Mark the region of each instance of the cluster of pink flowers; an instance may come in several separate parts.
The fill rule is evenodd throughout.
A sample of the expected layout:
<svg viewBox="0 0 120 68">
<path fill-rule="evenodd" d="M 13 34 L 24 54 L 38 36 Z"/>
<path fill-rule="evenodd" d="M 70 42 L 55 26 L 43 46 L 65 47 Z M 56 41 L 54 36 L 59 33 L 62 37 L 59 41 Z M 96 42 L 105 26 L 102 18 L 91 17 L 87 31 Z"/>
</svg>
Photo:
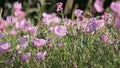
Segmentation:
<svg viewBox="0 0 120 68">
<path fill-rule="evenodd" d="M 35 58 L 36 61 L 39 61 L 45 58 L 47 52 L 45 51 L 43 52 L 37 52 L 34 58 Z M 29 62 L 30 56 L 31 58 L 31 53 L 29 52 L 21 55 L 21 60 L 24 61 Z"/>
<path fill-rule="evenodd" d="M 17 54 L 15 55 L 20 55 L 20 59 L 23 61 L 27 61 L 28 62 L 32 54 L 30 52 L 24 53 L 24 50 L 28 49 L 26 48 L 29 47 L 29 43 L 32 41 L 33 42 L 32 45 L 36 47 L 38 47 L 46 45 L 47 41 L 48 40 L 42 39 L 38 39 L 36 36 L 38 31 L 38 27 L 37 26 L 33 26 L 30 21 L 27 20 L 25 16 L 26 16 L 25 12 L 23 11 L 22 10 L 22 4 L 18 2 L 16 2 L 13 4 L 13 8 L 14 12 L 13 10 L 14 15 L 8 16 L 7 16 L 5 21 L 1 16 L 0 19 L 0 39 L 3 39 L 7 37 L 5 36 L 11 36 L 11 38 L 17 38 L 17 40 L 16 40 L 12 42 L 5 40 L 0 40 L 0 53 L 6 53 L 10 52 L 9 53 L 14 51 L 12 47 L 11 49 L 11 47 L 15 46 L 15 53 L 12 55 Z M 45 52 L 39 52 L 35 55 L 35 59 L 38 61 L 44 58 L 46 54 L 46 50 Z M 14 61 L 15 60 L 14 57 L 12 58 L 9 59 L 11 60 L 5 61 L 5 64 L 12 64 Z M 18 41 L 18 43 L 14 45 L 11 45 L 11 43 L 15 43 L 13 42 Z M 52 19 L 51 23 L 53 21 Z M 60 19 L 59 17 L 58 19 Z M 22 34 L 24 35 L 21 35 Z"/>
<path fill-rule="evenodd" d="M 110 7 L 112 10 L 114 14 L 115 18 L 115 25 L 114 22 L 113 24 L 111 19 L 112 15 L 108 13 L 104 13 L 100 18 L 92 17 L 88 18 L 82 15 L 83 13 L 83 11 L 79 9 L 75 9 L 74 12 L 75 19 L 73 20 L 66 18 L 62 19 L 55 13 L 53 13 L 49 14 L 44 12 L 42 15 L 42 23 L 47 30 L 46 29 L 46 34 L 47 32 L 49 33 L 48 36 L 44 38 L 43 37 L 39 37 L 39 39 L 37 35 L 41 32 L 38 32 L 41 31 L 42 33 L 42 29 L 38 31 L 38 30 L 39 26 L 34 26 L 31 22 L 26 19 L 26 15 L 24 11 L 22 11 L 22 4 L 18 2 L 15 2 L 13 6 L 13 10 L 14 15 L 8 16 L 7 15 L 6 20 L 2 19 L 2 17 L 0 17 L 0 39 L 5 38 L 7 36 L 9 36 L 13 38 L 16 37 L 18 42 L 17 43 L 15 47 L 16 55 L 20 55 L 20 59 L 23 61 L 24 61 L 28 62 L 30 58 L 31 57 L 33 56 L 31 52 L 28 52 L 24 53 L 24 50 L 31 45 L 35 48 L 38 49 L 44 47 L 45 45 L 49 45 L 47 46 L 51 47 L 51 40 L 54 39 L 56 39 L 52 41 L 55 41 L 59 38 L 60 40 L 57 41 L 58 42 L 58 46 L 62 47 L 64 45 L 61 39 L 62 38 L 61 37 L 63 38 L 69 34 L 69 32 L 75 34 L 80 31 L 84 33 L 90 33 L 90 34 L 105 28 L 107 24 L 108 25 L 114 24 L 117 28 L 120 28 L 120 12 L 119 14 L 120 6 L 120 1 L 116 1 L 118 2 L 113 2 Z M 11 42 L 6 40 L 6 43 L 3 39 L 2 41 L 0 40 L 0 53 L 6 53 L 12 51 L 11 48 Z M 103 6 L 103 1 L 101 0 L 96 0 L 94 4 L 94 7 L 96 11 L 100 13 L 104 11 Z M 37 61 L 44 59 L 47 53 L 46 49 L 45 51 L 37 51 L 35 56 L 34 54 L 34 59 Z M 102 40 L 103 41 L 105 45 L 110 44 L 112 44 L 113 41 L 109 37 L 104 34 L 100 36 L 100 40 Z M 57 8 L 56 12 L 61 11 L 63 10 L 62 5 L 64 4 L 60 2 L 58 3 L 57 4 Z M 14 60 L 14 58 L 13 58 L 6 62 L 4 63 L 6 64 L 11 64 Z M 47 37 L 51 37 L 53 38 L 49 40 L 49 38 L 47 40 Z M 73 30 L 70 30 L 71 29 Z"/>
</svg>

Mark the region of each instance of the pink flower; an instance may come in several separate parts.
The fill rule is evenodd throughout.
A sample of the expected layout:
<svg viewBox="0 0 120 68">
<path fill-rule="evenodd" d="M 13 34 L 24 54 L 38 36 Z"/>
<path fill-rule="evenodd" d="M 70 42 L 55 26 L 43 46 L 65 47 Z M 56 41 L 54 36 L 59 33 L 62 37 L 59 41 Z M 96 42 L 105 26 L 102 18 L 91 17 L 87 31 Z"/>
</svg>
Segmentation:
<svg viewBox="0 0 120 68">
<path fill-rule="evenodd" d="M 104 35 L 103 34 L 100 38 L 102 41 L 107 42 L 108 42 L 108 37 Z"/>
<path fill-rule="evenodd" d="M 69 26 L 71 25 L 72 21 L 69 19 L 65 18 L 64 22 L 64 26 L 68 27 Z"/>
<path fill-rule="evenodd" d="M 32 26 L 28 28 L 29 33 L 35 36 L 37 35 L 37 27 Z"/>
<path fill-rule="evenodd" d="M 77 23 L 77 21 L 75 19 L 73 22 L 72 20 L 71 27 L 74 27 Z"/>
<path fill-rule="evenodd" d="M 96 18 L 92 18 L 91 20 L 90 18 L 91 24 L 90 25 L 89 32 L 92 32 L 96 30 L 99 30 L 100 28 L 105 26 L 104 20 L 103 19 L 99 20 L 96 20 Z"/>
<path fill-rule="evenodd" d="M 5 22 L 0 16 L 0 31 L 5 32 L 6 31 L 4 22 Z"/>
<path fill-rule="evenodd" d="M 25 48 L 28 46 L 28 41 L 27 43 L 24 37 L 20 37 L 19 40 L 19 45 Z"/>
<path fill-rule="evenodd" d="M 120 1 L 115 1 L 117 2 L 112 2 L 110 6 L 110 7 L 114 13 L 115 17 L 116 15 L 115 20 L 115 26 L 118 28 L 120 28 L 120 11 L 119 13 L 120 9 Z"/>
<path fill-rule="evenodd" d="M 83 11 L 79 9 L 75 9 L 74 13 L 76 17 L 80 17 L 83 12 Z"/>
<path fill-rule="evenodd" d="M 44 13 L 42 15 L 43 17 L 42 22 L 43 20 L 44 24 L 49 25 L 53 23 L 59 24 L 61 20 L 55 13 L 50 14 Z"/>
<path fill-rule="evenodd" d="M 0 52 L 7 52 L 10 47 L 10 43 L 5 42 L 1 42 L 3 43 L 0 43 Z"/>
<path fill-rule="evenodd" d="M 59 41 L 58 44 L 59 47 L 62 47 L 63 45 L 62 41 Z"/>
<path fill-rule="evenodd" d="M 67 28 L 65 26 L 61 25 L 57 25 L 54 29 L 56 35 L 61 36 L 65 36 L 67 33 Z"/>
<path fill-rule="evenodd" d="M 100 39 L 105 43 L 105 46 L 107 46 L 107 44 L 112 44 L 113 42 L 113 40 L 109 39 L 107 35 L 103 35 L 99 37 L 101 38 Z"/>
<path fill-rule="evenodd" d="M 30 59 L 31 55 L 31 53 L 28 53 L 21 55 L 21 60 L 24 61 L 28 61 Z"/>
<path fill-rule="evenodd" d="M 17 31 L 13 28 L 10 32 L 10 34 L 14 36 L 17 35 Z"/>
<path fill-rule="evenodd" d="M 120 28 L 120 20 L 117 16 L 115 19 L 115 27 Z"/>
<path fill-rule="evenodd" d="M 118 2 L 112 2 L 110 6 L 110 7 L 115 14 L 116 16 L 120 16 L 120 11 L 119 13 L 120 9 L 120 1 L 116 1 Z"/>
<path fill-rule="evenodd" d="M 16 10 L 15 9 L 14 14 L 16 17 L 20 17 L 25 18 L 25 12 L 24 12 L 21 10 Z"/>
<path fill-rule="evenodd" d="M 20 22 L 16 22 L 15 24 L 16 28 L 18 28 L 25 32 L 28 32 L 29 28 L 30 26 L 31 28 L 31 25 L 29 21 L 23 20 Z"/>
<path fill-rule="evenodd" d="M 46 54 L 46 51 L 42 52 L 37 52 L 36 57 L 35 55 L 35 60 L 38 61 L 39 61 L 45 58 Z"/>
<path fill-rule="evenodd" d="M 101 0 L 95 0 L 94 7 L 96 11 L 100 13 L 104 11 L 103 5 L 103 1 Z"/>
<path fill-rule="evenodd" d="M 56 11 L 58 12 L 63 10 L 62 5 L 63 7 L 63 3 L 62 2 L 58 2 L 57 5 L 57 10 Z"/>
<path fill-rule="evenodd" d="M 16 10 L 21 10 L 22 8 L 22 4 L 18 2 L 15 2 L 13 5 L 13 9 Z"/>
<path fill-rule="evenodd" d="M 2 33 L 0 33 L 0 38 L 4 38 L 2 37 L 6 36 Z"/>
<path fill-rule="evenodd" d="M 49 30 L 50 32 L 54 32 L 54 27 L 50 27 Z"/>
<path fill-rule="evenodd" d="M 12 24 L 17 22 L 17 19 L 15 17 L 11 16 L 7 16 L 6 20 L 5 25 L 9 26 L 12 25 Z"/>
<path fill-rule="evenodd" d="M 32 39 L 33 45 L 33 46 L 38 47 L 40 47 L 46 45 L 47 40 L 43 39 L 36 38 Z"/>
<path fill-rule="evenodd" d="M 112 16 L 110 13 L 106 13 L 106 12 L 102 15 L 102 19 L 105 19 L 107 24 L 112 24 L 112 18 L 111 20 Z"/>
</svg>

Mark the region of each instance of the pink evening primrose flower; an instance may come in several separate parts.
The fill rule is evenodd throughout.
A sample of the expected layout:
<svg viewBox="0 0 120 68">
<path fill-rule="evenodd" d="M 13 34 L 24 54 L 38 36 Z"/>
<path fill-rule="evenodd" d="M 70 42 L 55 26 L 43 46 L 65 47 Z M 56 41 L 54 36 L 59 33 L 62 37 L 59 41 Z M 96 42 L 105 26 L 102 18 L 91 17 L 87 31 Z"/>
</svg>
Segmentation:
<svg viewBox="0 0 120 68">
<path fill-rule="evenodd" d="M 5 32 L 6 31 L 4 22 L 5 22 L 0 16 L 0 31 Z"/>
<path fill-rule="evenodd" d="M 74 14 L 76 17 L 80 17 L 83 12 L 83 11 L 79 9 L 75 9 Z"/>
<path fill-rule="evenodd" d="M 67 28 L 65 26 L 61 25 L 57 25 L 54 29 L 55 34 L 59 36 L 65 36 L 67 33 Z"/>
<path fill-rule="evenodd" d="M 17 18 L 16 18 L 12 16 L 7 16 L 6 19 L 5 25 L 9 26 L 17 22 Z"/>
<path fill-rule="evenodd" d="M 39 61 L 45 58 L 46 54 L 46 51 L 42 52 L 37 52 L 36 57 L 35 55 L 35 60 L 38 61 Z"/>
<path fill-rule="evenodd" d="M 120 17 L 120 1 L 116 1 L 118 2 L 112 2 L 110 6 L 110 7 L 115 14 L 115 15 Z"/>
<path fill-rule="evenodd" d="M 33 26 L 32 26 L 28 28 L 29 33 L 32 35 L 36 36 L 37 34 L 37 27 Z"/>
<path fill-rule="evenodd" d="M 58 12 L 63 10 L 62 5 L 63 7 L 63 3 L 62 2 L 58 2 L 57 5 L 57 10 L 56 11 Z"/>
<path fill-rule="evenodd" d="M 15 9 L 14 14 L 16 17 L 20 17 L 25 18 L 25 12 L 24 12 L 21 10 L 16 10 Z"/>
<path fill-rule="evenodd" d="M 115 19 L 115 27 L 120 28 L 120 20 L 117 16 Z"/>
<path fill-rule="evenodd" d="M 100 13 L 104 11 L 103 5 L 103 1 L 101 0 L 95 0 L 94 7 L 96 11 Z"/>
<path fill-rule="evenodd" d="M 6 19 L 5 25 L 8 26 L 10 26 L 12 23 L 12 16 L 7 16 Z"/>
<path fill-rule="evenodd" d="M 40 47 L 46 45 L 47 40 L 43 39 L 36 38 L 32 39 L 33 45 L 33 46 L 38 47 Z"/>
<path fill-rule="evenodd" d="M 6 36 L 2 33 L 0 33 L 0 38 L 4 38 L 2 37 Z"/>
<path fill-rule="evenodd" d="M 8 51 L 10 47 L 10 43 L 5 42 L 1 42 L 3 43 L 0 43 L 0 52 L 7 52 Z"/>
<path fill-rule="evenodd" d="M 112 44 L 113 42 L 113 40 L 109 39 L 106 35 L 102 35 L 101 37 L 100 35 L 100 39 L 105 43 L 105 47 L 107 44 Z"/>
<path fill-rule="evenodd" d="M 22 4 L 18 2 L 15 2 L 13 5 L 13 9 L 16 10 L 21 10 L 22 8 Z"/>
<path fill-rule="evenodd" d="M 64 21 L 64 26 L 68 27 L 69 26 L 71 25 L 72 21 L 73 20 L 69 19 L 65 18 Z"/>
<path fill-rule="evenodd" d="M 49 27 L 49 29 L 47 29 L 51 32 L 54 32 L 54 27 Z"/>
<path fill-rule="evenodd" d="M 18 28 L 25 32 L 28 32 L 29 28 L 30 26 L 31 28 L 31 25 L 29 21 L 23 20 L 20 22 L 16 22 L 15 24 L 16 28 Z"/>
<path fill-rule="evenodd" d="M 29 53 L 23 54 L 21 56 L 21 60 L 24 61 L 28 61 L 30 58 L 31 57 L 31 53 L 27 52 Z"/>
<path fill-rule="evenodd" d="M 42 20 L 44 24 L 49 25 L 53 23 L 59 24 L 61 20 L 61 18 L 60 18 L 54 13 L 50 14 L 44 13 L 42 14 L 43 18 Z"/>
<path fill-rule="evenodd" d="M 25 48 L 28 46 L 28 42 L 26 41 L 24 37 L 20 37 L 19 40 L 19 45 Z"/>
<path fill-rule="evenodd" d="M 63 42 L 61 41 L 60 41 L 57 43 L 59 47 L 62 47 L 63 46 Z"/>
<path fill-rule="evenodd" d="M 96 30 L 99 30 L 100 28 L 105 26 L 104 20 L 103 19 L 99 20 L 95 19 L 97 18 L 92 18 L 91 20 L 90 18 L 91 24 L 90 25 L 89 32 L 92 32 Z"/>
<path fill-rule="evenodd" d="M 106 43 L 107 41 L 108 43 L 108 37 L 104 35 L 103 35 L 99 38 Z"/>
<path fill-rule="evenodd" d="M 17 35 L 17 31 L 13 28 L 10 32 L 10 34 L 14 36 Z"/>
</svg>

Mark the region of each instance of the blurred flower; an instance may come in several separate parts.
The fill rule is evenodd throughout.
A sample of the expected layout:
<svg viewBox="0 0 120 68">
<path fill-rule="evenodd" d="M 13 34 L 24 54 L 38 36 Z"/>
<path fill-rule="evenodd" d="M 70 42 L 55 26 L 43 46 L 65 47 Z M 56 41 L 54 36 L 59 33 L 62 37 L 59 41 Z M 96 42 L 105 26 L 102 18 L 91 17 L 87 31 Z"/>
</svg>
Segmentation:
<svg viewBox="0 0 120 68">
<path fill-rule="evenodd" d="M 0 52 L 7 52 L 8 51 L 10 47 L 10 43 L 5 42 L 1 42 L 3 43 L 0 43 Z"/>
<path fill-rule="evenodd" d="M 7 16 L 6 19 L 5 25 L 8 26 L 10 26 L 12 22 L 12 16 Z"/>
<path fill-rule="evenodd" d="M 25 12 L 24 12 L 21 10 L 15 10 L 14 13 L 15 16 L 18 17 L 25 18 Z"/>
<path fill-rule="evenodd" d="M 76 17 L 80 17 L 83 12 L 83 11 L 79 9 L 75 9 L 74 13 Z"/>
<path fill-rule="evenodd" d="M 106 43 L 107 41 L 108 43 L 108 37 L 104 35 L 100 36 L 100 39 Z"/>
<path fill-rule="evenodd" d="M 112 24 L 112 19 L 113 21 L 112 16 L 110 13 L 105 12 L 102 16 L 102 19 L 105 19 L 107 25 L 108 24 Z"/>
<path fill-rule="evenodd" d="M 13 9 L 16 10 L 21 10 L 22 8 L 22 4 L 18 2 L 15 2 L 13 5 Z"/>
<path fill-rule="evenodd" d="M 54 27 L 50 27 L 49 30 L 50 32 L 54 32 Z"/>
<path fill-rule="evenodd" d="M 22 51 L 26 49 L 28 45 L 28 43 L 24 37 L 22 36 L 21 36 L 18 41 L 19 43 L 18 45 L 17 43 L 16 50 L 17 55 L 18 54 L 22 53 Z"/>
<path fill-rule="evenodd" d="M 107 46 L 107 44 L 112 44 L 113 42 L 113 40 L 109 39 L 107 35 L 103 35 L 99 37 L 101 38 L 100 39 L 105 43 L 105 46 Z"/>
<path fill-rule="evenodd" d="M 20 37 L 19 40 L 19 45 L 25 48 L 28 46 L 28 41 L 27 43 L 24 37 Z"/>
<path fill-rule="evenodd" d="M 0 33 L 0 38 L 4 38 L 2 37 L 6 36 L 2 33 Z"/>
<path fill-rule="evenodd" d="M 16 47 L 16 52 L 17 54 L 21 54 L 23 50 L 21 47 L 22 46 L 18 44 Z"/>
<path fill-rule="evenodd" d="M 115 17 L 116 15 L 115 20 L 115 26 L 118 28 L 120 28 L 120 11 L 119 13 L 120 9 L 120 1 L 115 1 L 117 2 L 112 2 L 110 6 L 110 7 L 114 13 Z"/>
<path fill-rule="evenodd" d="M 0 16 L 0 31 L 5 32 L 6 28 L 5 30 L 5 26 L 4 22 L 5 22 Z"/>
<path fill-rule="evenodd" d="M 77 16 L 77 21 L 82 21 L 86 18 L 83 16 L 79 16 L 78 18 Z"/>
<path fill-rule="evenodd" d="M 37 35 L 37 27 L 32 26 L 28 28 L 29 33 L 35 36 Z"/>
<path fill-rule="evenodd" d="M 120 1 L 116 1 L 118 2 L 112 2 L 110 6 L 110 7 L 115 14 L 115 16 L 119 16 L 120 18 L 120 11 L 119 13 L 120 9 Z"/>
<path fill-rule="evenodd" d="M 17 19 L 15 17 L 11 16 L 7 16 L 6 19 L 5 25 L 7 26 L 11 26 L 10 25 L 17 22 Z"/>
<path fill-rule="evenodd" d="M 115 19 L 115 27 L 120 28 L 120 20 L 117 16 Z"/>
<path fill-rule="evenodd" d="M 31 57 L 31 53 L 27 52 L 29 53 L 23 54 L 21 56 L 21 60 L 24 61 L 28 61 L 30 58 Z"/>
<path fill-rule="evenodd" d="M 101 0 L 95 0 L 94 7 L 96 11 L 100 13 L 104 11 L 103 5 L 103 1 Z"/>
<path fill-rule="evenodd" d="M 72 19 L 69 19 L 65 18 L 64 21 L 64 26 L 68 27 L 69 26 L 70 26 L 72 21 L 70 20 Z"/>
<path fill-rule="evenodd" d="M 46 54 L 46 51 L 42 52 L 37 52 L 36 57 L 35 55 L 35 60 L 38 61 L 39 61 L 45 58 Z"/>
<path fill-rule="evenodd" d="M 77 23 L 77 21 L 75 20 L 71 22 L 71 27 L 74 27 Z"/>
<path fill-rule="evenodd" d="M 43 17 L 42 22 L 43 20 L 44 24 L 49 25 L 53 23 L 56 24 L 54 23 L 59 24 L 61 20 L 55 13 L 50 14 L 44 13 L 42 15 Z"/>
<path fill-rule="evenodd" d="M 10 34 L 14 36 L 17 35 L 17 31 L 13 28 L 10 32 Z"/>
<path fill-rule="evenodd" d="M 62 47 L 63 45 L 62 41 L 59 41 L 58 44 L 59 47 Z"/>
<path fill-rule="evenodd" d="M 89 20 L 91 21 L 89 32 L 92 32 L 96 30 L 99 30 L 100 28 L 105 26 L 104 20 L 103 19 L 99 20 L 95 19 L 97 18 L 93 18 Z"/>
<path fill-rule="evenodd" d="M 62 2 L 58 2 L 57 5 L 57 10 L 56 11 L 58 12 L 63 10 L 62 5 L 63 7 L 63 3 Z"/>
<path fill-rule="evenodd" d="M 65 36 L 67 33 L 67 28 L 65 26 L 61 25 L 57 25 L 54 29 L 56 35 L 61 36 Z"/>
<path fill-rule="evenodd" d="M 29 21 L 23 20 L 20 22 L 16 22 L 15 24 L 16 28 L 18 28 L 22 30 L 24 32 L 28 32 L 29 27 L 31 27 L 31 25 Z"/>
<path fill-rule="evenodd" d="M 10 65 L 14 62 L 15 58 L 16 57 L 12 57 L 11 59 L 5 62 L 5 64 Z"/>
<path fill-rule="evenodd" d="M 47 40 L 43 39 L 36 38 L 32 39 L 33 45 L 33 46 L 38 47 L 40 47 L 46 45 Z"/>
<path fill-rule="evenodd" d="M 52 48 L 52 44 L 49 43 L 48 46 L 48 48 Z"/>
</svg>

